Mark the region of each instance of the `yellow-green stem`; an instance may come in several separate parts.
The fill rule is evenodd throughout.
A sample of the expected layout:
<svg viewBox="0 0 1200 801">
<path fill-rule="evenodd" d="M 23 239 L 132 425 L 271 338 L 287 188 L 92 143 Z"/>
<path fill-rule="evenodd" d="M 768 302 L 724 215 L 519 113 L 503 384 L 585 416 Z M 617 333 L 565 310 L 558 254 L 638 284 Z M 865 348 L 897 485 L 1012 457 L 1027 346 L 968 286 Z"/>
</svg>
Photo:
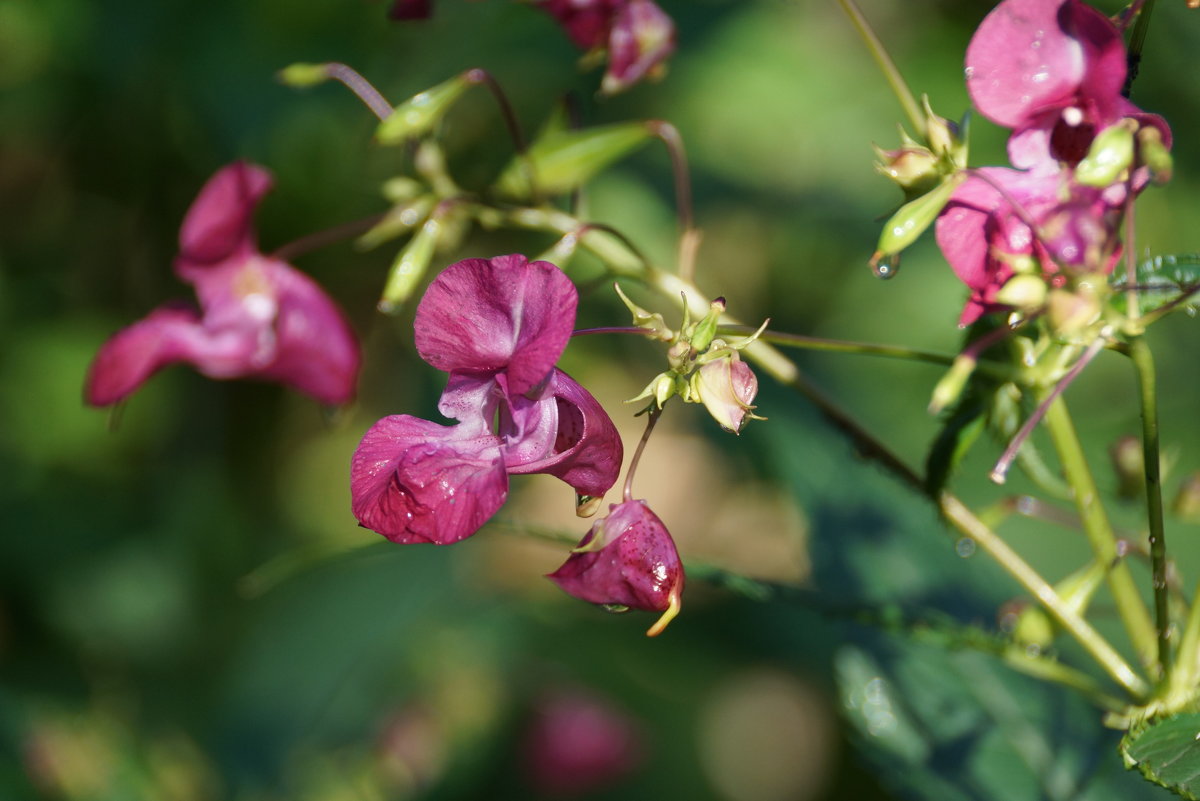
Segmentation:
<svg viewBox="0 0 1200 801">
<path fill-rule="evenodd" d="M 885 48 L 854 0 L 837 0 L 852 23 L 873 57 L 919 137 L 926 137 L 926 119 L 924 113 L 906 82 Z"/>
<path fill-rule="evenodd" d="M 1101 563 L 1108 565 L 1107 582 L 1122 622 L 1141 662 L 1148 670 L 1157 671 L 1157 644 L 1154 625 L 1143 598 L 1134 582 L 1128 565 L 1118 552 L 1117 541 L 1063 398 L 1058 395 L 1048 406 L 1044 421 L 1058 455 L 1067 483 L 1071 486 L 1076 509 L 1094 554 Z"/>
</svg>

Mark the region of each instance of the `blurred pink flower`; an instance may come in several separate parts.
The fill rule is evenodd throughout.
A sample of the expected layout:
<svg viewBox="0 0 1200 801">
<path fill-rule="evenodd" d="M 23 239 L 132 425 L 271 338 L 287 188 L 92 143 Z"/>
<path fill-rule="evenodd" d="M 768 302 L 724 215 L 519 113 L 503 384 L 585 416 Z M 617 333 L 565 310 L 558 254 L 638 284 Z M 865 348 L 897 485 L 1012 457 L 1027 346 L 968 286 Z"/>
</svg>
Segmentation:
<svg viewBox="0 0 1200 801">
<path fill-rule="evenodd" d="M 352 510 L 361 524 L 396 542 L 450 544 L 473 534 L 506 500 L 509 474 L 546 473 L 558 477 L 584 496 L 602 496 L 616 480 L 624 452 L 614 425 L 593 397 L 555 365 L 572 332 L 577 302 L 575 285 L 555 265 L 514 255 L 490 259 L 468 259 L 447 267 L 432 283 L 417 308 L 414 324 L 416 349 L 428 363 L 450 374 L 437 408 L 457 425 L 445 426 L 405 414 L 382 418 L 365 434 L 352 459 Z"/>
<path fill-rule="evenodd" d="M 634 721 L 626 714 L 594 694 L 574 689 L 560 689 L 548 693 L 538 701 L 533 718 L 523 738 L 523 763 L 530 782 L 541 794 L 553 797 L 576 797 L 610 786 L 632 772 L 641 760 L 642 744 Z"/>
<path fill-rule="evenodd" d="M 85 384 L 85 401 L 99 407 L 123 400 L 159 369 L 174 363 L 186 362 L 211 379 L 252 378 L 283 383 L 328 404 L 344 404 L 354 397 L 361 356 L 357 341 L 337 306 L 315 282 L 289 265 L 259 252 L 252 224 L 253 211 L 272 184 L 267 170 L 240 161 L 221 169 L 203 188 L 186 215 L 180 234 L 180 251 L 174 265 L 178 277 L 195 288 L 200 310 L 185 304 L 168 304 L 110 338 L 101 348 L 91 366 Z"/>
<path fill-rule="evenodd" d="M 536 4 L 557 20 L 577 46 L 586 51 L 607 50 L 608 66 L 602 82 L 602 91 L 611 94 L 626 89 L 661 66 L 673 51 L 675 44 L 675 26 L 670 17 L 652 0 L 537 0 Z"/>
</svg>

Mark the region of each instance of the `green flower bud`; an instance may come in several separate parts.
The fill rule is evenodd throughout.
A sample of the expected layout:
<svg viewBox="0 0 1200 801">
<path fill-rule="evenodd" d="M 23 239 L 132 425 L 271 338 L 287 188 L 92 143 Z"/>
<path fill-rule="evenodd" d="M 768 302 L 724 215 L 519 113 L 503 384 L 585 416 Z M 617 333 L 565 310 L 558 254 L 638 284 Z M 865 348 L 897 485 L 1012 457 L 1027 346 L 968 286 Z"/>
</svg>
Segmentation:
<svg viewBox="0 0 1200 801">
<path fill-rule="evenodd" d="M 425 187 L 421 182 L 407 176 L 396 176 L 385 181 L 382 187 L 382 194 L 386 200 L 394 204 L 404 203 L 415 199 L 425 192 Z"/>
<path fill-rule="evenodd" d="M 433 215 L 428 218 L 404 248 L 400 251 L 389 272 L 385 287 L 377 306 L 380 312 L 390 314 L 397 312 L 413 293 L 423 278 L 433 257 L 435 248 L 442 226 L 437 216 Z"/>
<path fill-rule="evenodd" d="M 1031 312 L 1041 308 L 1046 300 L 1048 289 L 1045 281 L 1040 276 L 1029 274 L 1017 274 L 1010 278 L 998 292 L 995 297 L 996 302 L 1013 307 L 1024 312 Z"/>
<path fill-rule="evenodd" d="M 968 148 L 966 137 L 969 118 L 965 115 L 961 126 L 933 112 L 927 95 L 922 95 L 922 102 L 926 118 L 926 140 L 930 149 L 933 153 L 949 162 L 948 166 L 952 168 L 964 168 L 967 164 Z"/>
<path fill-rule="evenodd" d="M 968 356 L 961 355 L 956 358 L 951 367 L 938 382 L 934 388 L 928 409 L 930 414 L 938 414 L 943 410 L 954 404 L 962 394 L 977 364 L 977 360 Z"/>
<path fill-rule="evenodd" d="M 964 173 L 956 173 L 947 177 L 936 187 L 924 195 L 909 202 L 902 206 L 885 225 L 872 260 L 873 263 L 897 254 L 910 245 L 933 223 L 963 179 Z"/>
<path fill-rule="evenodd" d="M 1048 321 L 1051 329 L 1056 335 L 1071 340 L 1075 339 L 1087 331 L 1098 318 L 1102 307 L 1094 292 L 1083 290 L 1074 292 L 1064 289 L 1053 289 L 1048 292 L 1046 307 Z"/>
<path fill-rule="evenodd" d="M 876 171 L 893 181 L 904 191 L 907 198 L 917 197 L 933 189 L 941 180 L 942 174 L 938 168 L 939 158 L 927 148 L 919 146 L 905 147 L 888 151 L 874 146 L 878 160 L 875 164 Z"/>
<path fill-rule="evenodd" d="M 1169 181 L 1173 173 L 1173 160 L 1168 148 L 1164 145 L 1161 132 L 1157 127 L 1148 125 L 1138 131 L 1137 138 L 1142 162 L 1150 169 L 1153 182 L 1157 184 L 1163 184 Z"/>
<path fill-rule="evenodd" d="M 575 130 L 568 130 L 552 126 L 547 128 L 523 155 L 519 155 L 503 170 L 494 187 L 498 193 L 509 198 L 524 199 L 536 195 L 558 195 L 573 191 L 611 164 L 633 152 L 652 138 L 652 127 L 644 122 L 628 122 Z"/>
<path fill-rule="evenodd" d="M 724 297 L 719 297 L 710 303 L 710 309 L 706 316 L 697 323 L 690 337 L 691 348 L 697 353 L 701 353 L 707 350 L 715 337 L 720 317 L 727 308 Z"/>
<path fill-rule="evenodd" d="M 395 206 L 386 213 L 382 219 L 355 241 L 356 246 L 362 250 L 370 250 L 385 242 L 405 234 L 427 219 L 434 206 L 435 200 L 432 196 L 427 195 Z"/>
<path fill-rule="evenodd" d="M 446 112 L 474 82 L 468 77 L 469 73 L 463 73 L 417 95 L 395 107 L 392 113 L 380 123 L 376 130 L 375 137 L 378 142 L 385 145 L 401 144 L 410 139 L 428 133 L 442 118 Z"/>
<path fill-rule="evenodd" d="M 294 63 L 277 72 L 277 76 L 280 82 L 287 86 L 298 88 L 308 88 L 319 85 L 330 79 L 326 63 Z"/>
<path fill-rule="evenodd" d="M 1133 163 L 1134 155 L 1134 141 L 1133 130 L 1137 123 L 1133 120 L 1126 119 L 1101 131 L 1094 139 L 1087 155 L 1076 166 L 1074 176 L 1077 182 L 1084 185 L 1104 188 L 1120 179 Z"/>
</svg>

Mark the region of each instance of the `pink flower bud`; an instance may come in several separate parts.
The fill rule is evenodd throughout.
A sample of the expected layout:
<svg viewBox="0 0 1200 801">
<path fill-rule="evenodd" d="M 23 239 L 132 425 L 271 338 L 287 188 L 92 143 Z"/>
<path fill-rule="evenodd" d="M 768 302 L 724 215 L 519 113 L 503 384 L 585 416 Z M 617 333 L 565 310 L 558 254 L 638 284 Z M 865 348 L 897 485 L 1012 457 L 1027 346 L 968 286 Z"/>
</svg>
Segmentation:
<svg viewBox="0 0 1200 801">
<path fill-rule="evenodd" d="M 749 365 L 742 361 L 735 351 L 730 351 L 727 355 L 706 363 L 699 368 L 693 379 L 693 390 L 704 404 L 713 418 L 724 428 L 738 434 L 747 420 L 755 417 L 751 410 L 755 408 L 752 404 L 757 391 L 757 379 Z"/>
<path fill-rule="evenodd" d="M 559 569 L 548 576 L 570 595 L 595 604 L 664 612 L 647 633 L 650 637 L 659 634 L 679 611 L 684 581 L 684 571 L 675 545 L 665 526 L 642 500 L 633 500 L 611 505 L 609 516 L 596 522 L 575 551 Z"/>
<path fill-rule="evenodd" d="M 555 797 L 579 796 L 610 785 L 628 774 L 640 762 L 641 748 L 634 722 L 625 714 L 599 698 L 579 690 L 558 690 L 541 698 L 523 742 L 525 768 L 531 783 L 544 795 Z"/>
</svg>

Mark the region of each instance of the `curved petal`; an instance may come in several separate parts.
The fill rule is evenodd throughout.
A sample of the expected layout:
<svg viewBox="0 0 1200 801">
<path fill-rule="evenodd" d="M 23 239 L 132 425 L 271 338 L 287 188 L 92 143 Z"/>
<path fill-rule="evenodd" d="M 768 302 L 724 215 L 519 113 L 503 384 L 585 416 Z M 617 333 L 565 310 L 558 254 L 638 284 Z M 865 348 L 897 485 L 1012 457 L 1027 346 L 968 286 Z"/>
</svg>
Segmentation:
<svg viewBox="0 0 1200 801">
<path fill-rule="evenodd" d="M 965 63 L 967 87 L 974 104 L 985 117 L 1005 127 L 1020 128 L 1036 113 L 1071 102 L 1085 77 L 1085 48 L 1062 27 L 1059 13 L 1074 0 L 1055 2 L 1044 0 L 1004 0 L 984 18 L 968 46 Z"/>
<path fill-rule="evenodd" d="M 272 177 L 264 168 L 244 162 L 237 162 L 218 171 L 204 186 L 187 212 L 180 231 L 180 252 L 176 262 L 176 272 L 185 280 L 190 280 L 197 270 L 238 255 L 245 255 L 256 249 L 252 220 L 253 214 L 260 200 L 271 189 Z"/>
<path fill-rule="evenodd" d="M 595 523 L 578 548 L 558 570 L 548 576 L 568 594 L 592 603 L 618 605 L 649 611 L 663 611 L 678 601 L 683 589 L 684 572 L 676 547 L 664 524 L 641 499 L 611 505 L 609 515 Z"/>
<path fill-rule="evenodd" d="M 367 431 L 351 459 L 352 512 L 362 525 L 398 543 L 450 544 L 474 534 L 506 500 L 508 482 L 497 438 L 489 435 L 473 436 L 461 426 L 445 426 L 405 415 L 395 415 L 383 418 Z"/>
<path fill-rule="evenodd" d="M 243 329 L 212 331 L 202 323 L 197 312 L 193 309 L 168 306 L 156 310 L 142 320 L 118 332 L 101 347 L 89 370 L 85 383 L 85 401 L 91 405 L 102 406 L 113 404 L 128 396 L 155 372 L 173 363 L 188 362 L 210 378 L 238 377 L 246 374 L 248 363 L 259 346 L 253 334 Z"/>
<path fill-rule="evenodd" d="M 582 495 L 601 496 L 617 481 L 623 457 L 623 446 L 615 426 L 594 397 L 564 372 L 555 368 L 549 386 L 549 393 L 556 406 L 557 430 L 552 453 L 543 458 L 522 463 L 516 458 L 509 459 L 507 467 L 511 474 L 545 473 L 561 479 Z M 506 457 L 520 452 L 507 445 Z"/>
<path fill-rule="evenodd" d="M 590 50 L 602 46 L 606 41 L 619 0 L 536 0 L 535 4 L 556 19 L 577 47 L 584 50 Z"/>
<path fill-rule="evenodd" d="M 281 382 L 328 404 L 348 403 L 355 395 L 361 355 L 357 339 L 341 311 L 334 302 L 315 281 L 284 262 L 265 260 L 262 265 L 274 290 L 278 310 L 274 323 L 277 351 L 276 358 L 259 373 L 262 378 Z"/>
<path fill-rule="evenodd" d="M 578 295 L 573 283 L 558 267 L 545 261 L 529 262 L 522 255 L 512 255 L 489 259 L 468 259 L 449 266 L 432 282 L 418 306 L 414 322 L 416 349 L 429 364 L 445 371 L 506 371 L 511 392 L 521 395 L 544 380 L 566 346 L 574 324 Z"/>
<path fill-rule="evenodd" d="M 1096 121 L 1104 126 L 1121 115 L 1115 112 L 1127 74 L 1127 63 L 1125 45 L 1121 34 L 1110 19 L 1101 12 L 1079 0 L 1067 0 L 1059 10 L 1059 22 L 1065 33 L 1080 44 L 1084 52 L 1085 68 L 1079 92 L 1083 97 L 1095 101 L 1101 110 L 1102 118 Z"/>
</svg>

